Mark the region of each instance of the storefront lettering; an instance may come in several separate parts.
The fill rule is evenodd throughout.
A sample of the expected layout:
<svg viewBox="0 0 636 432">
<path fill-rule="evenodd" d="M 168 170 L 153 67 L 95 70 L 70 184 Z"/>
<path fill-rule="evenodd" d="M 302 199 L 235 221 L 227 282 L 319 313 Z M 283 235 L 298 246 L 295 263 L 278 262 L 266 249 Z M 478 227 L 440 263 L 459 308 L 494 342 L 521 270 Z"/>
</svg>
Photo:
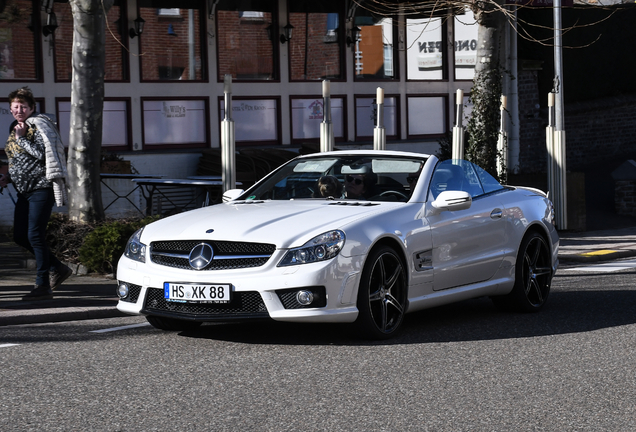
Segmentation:
<svg viewBox="0 0 636 432">
<path fill-rule="evenodd" d="M 251 105 L 246 103 L 242 103 L 239 105 L 234 105 L 232 109 L 232 110 L 236 112 L 249 111 L 256 111 L 265 110 L 268 108 L 264 105 Z"/>
<path fill-rule="evenodd" d="M 418 42 L 419 53 L 433 53 L 442 51 L 442 41 L 426 41 L 424 42 Z M 463 40 L 455 41 L 455 51 L 476 51 L 477 47 L 477 42 L 476 38 L 471 40 Z"/>
</svg>

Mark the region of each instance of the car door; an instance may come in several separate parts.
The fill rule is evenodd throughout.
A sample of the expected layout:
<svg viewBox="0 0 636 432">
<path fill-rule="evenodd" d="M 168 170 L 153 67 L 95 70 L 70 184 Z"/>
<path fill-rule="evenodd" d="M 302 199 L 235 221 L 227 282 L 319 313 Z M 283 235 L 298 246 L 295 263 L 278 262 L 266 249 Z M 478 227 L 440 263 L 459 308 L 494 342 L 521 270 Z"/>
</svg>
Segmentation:
<svg viewBox="0 0 636 432">
<path fill-rule="evenodd" d="M 486 194 L 472 164 L 466 161 L 450 160 L 438 164 L 432 178 L 427 207 L 443 190 L 457 190 L 469 192 L 473 198 L 470 209 L 455 211 L 447 211 L 427 216 L 431 228 L 433 247 L 433 290 L 441 290 L 489 280 L 495 273 L 501 264 L 504 252 L 506 225 L 503 206 L 496 193 Z"/>
</svg>

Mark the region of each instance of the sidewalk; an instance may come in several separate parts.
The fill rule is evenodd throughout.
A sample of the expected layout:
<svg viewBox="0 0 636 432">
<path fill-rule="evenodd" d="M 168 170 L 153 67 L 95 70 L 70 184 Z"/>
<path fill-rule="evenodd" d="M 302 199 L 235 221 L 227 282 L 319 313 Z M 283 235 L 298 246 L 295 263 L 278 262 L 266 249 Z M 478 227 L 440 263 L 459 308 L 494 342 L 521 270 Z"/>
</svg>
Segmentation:
<svg viewBox="0 0 636 432">
<path fill-rule="evenodd" d="M 116 293 L 116 282 L 111 276 L 99 275 L 73 275 L 55 291 L 53 300 L 37 301 L 22 301 L 21 298 L 33 288 L 35 271 L 25 266 L 34 264 L 32 258 L 19 247 L 0 236 L 0 326 L 114 317 L 125 316 L 115 308 L 118 300 Z M 583 263 L 598 262 L 636 256 L 636 227 L 622 229 L 574 233 L 562 232 L 559 254 L 560 267 L 568 267 Z"/>
</svg>

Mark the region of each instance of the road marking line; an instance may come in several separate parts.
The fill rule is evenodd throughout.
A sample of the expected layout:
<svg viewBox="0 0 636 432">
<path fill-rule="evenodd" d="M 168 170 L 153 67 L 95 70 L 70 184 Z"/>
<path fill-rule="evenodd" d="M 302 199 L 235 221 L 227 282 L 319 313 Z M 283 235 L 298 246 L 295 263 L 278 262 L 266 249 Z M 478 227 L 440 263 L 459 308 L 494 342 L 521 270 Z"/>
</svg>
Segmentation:
<svg viewBox="0 0 636 432">
<path fill-rule="evenodd" d="M 636 260 L 625 260 L 627 261 L 622 261 L 607 263 L 603 263 L 597 264 L 578 267 L 572 267 L 564 270 L 580 271 L 587 272 L 611 272 L 629 269 L 636 268 Z"/>
<path fill-rule="evenodd" d="M 597 256 L 610 254 L 618 252 L 614 250 L 599 250 L 597 251 L 589 252 L 579 254 L 582 256 Z"/>
<path fill-rule="evenodd" d="M 103 333 L 129 329 L 134 328 L 136 328 L 150 325 L 150 323 L 142 323 L 140 324 L 130 325 L 112 328 L 97 330 L 91 331 L 89 332 L 96 333 Z"/>
<path fill-rule="evenodd" d="M 5 344 L 0 344 L 0 348 L 2 348 L 14 346 L 18 346 L 20 344 L 16 344 L 9 343 Z"/>
</svg>

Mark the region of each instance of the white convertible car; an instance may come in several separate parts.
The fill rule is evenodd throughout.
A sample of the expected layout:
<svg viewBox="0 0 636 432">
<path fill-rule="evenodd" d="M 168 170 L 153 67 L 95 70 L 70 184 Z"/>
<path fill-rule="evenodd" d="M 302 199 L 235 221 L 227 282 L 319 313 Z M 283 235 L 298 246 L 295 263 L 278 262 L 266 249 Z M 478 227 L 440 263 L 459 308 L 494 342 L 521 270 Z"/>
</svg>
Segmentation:
<svg viewBox="0 0 636 432">
<path fill-rule="evenodd" d="M 557 268 L 558 236 L 553 220 L 553 206 L 545 193 L 532 188 L 503 186 L 482 168 L 463 160 L 440 161 L 436 156 L 390 151 L 338 151 L 298 157 L 280 167 L 246 191 L 234 190 L 224 193 L 224 202 L 159 220 L 136 232 L 130 239 L 117 267 L 119 311 L 145 316 L 154 327 L 166 330 L 186 330 L 205 322 L 262 319 L 295 322 L 332 322 L 352 323 L 364 338 L 389 338 L 400 329 L 405 313 L 476 297 L 490 296 L 497 306 L 530 312 L 540 310 L 548 298 L 552 278 Z"/>
</svg>

